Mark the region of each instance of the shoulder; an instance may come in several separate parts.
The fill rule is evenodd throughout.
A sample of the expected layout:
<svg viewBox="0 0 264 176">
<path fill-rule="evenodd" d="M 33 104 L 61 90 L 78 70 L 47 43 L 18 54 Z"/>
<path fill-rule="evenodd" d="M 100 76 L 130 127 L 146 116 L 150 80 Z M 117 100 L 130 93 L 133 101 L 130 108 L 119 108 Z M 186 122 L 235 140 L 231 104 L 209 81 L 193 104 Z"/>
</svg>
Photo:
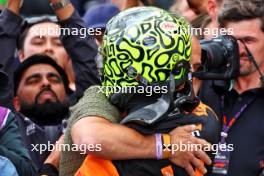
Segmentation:
<svg viewBox="0 0 264 176">
<path fill-rule="evenodd" d="M 70 108 L 71 114 L 69 127 L 70 126 L 82 118 L 91 116 L 95 116 L 102 117 L 115 123 L 119 121 L 120 115 L 118 110 L 115 106 L 111 104 L 109 100 L 103 92 L 101 91 L 102 87 L 100 86 L 92 86 L 86 90 L 83 97 L 81 98 L 77 104 Z"/>
<path fill-rule="evenodd" d="M 99 106 L 103 107 L 106 106 L 113 106 L 110 102 L 106 96 L 103 92 L 102 88 L 104 87 L 100 86 L 91 86 L 85 91 L 83 96 L 76 105 L 71 108 L 71 110 L 74 110 L 82 107 L 83 106 L 88 106 L 92 108 L 92 107 Z"/>
</svg>

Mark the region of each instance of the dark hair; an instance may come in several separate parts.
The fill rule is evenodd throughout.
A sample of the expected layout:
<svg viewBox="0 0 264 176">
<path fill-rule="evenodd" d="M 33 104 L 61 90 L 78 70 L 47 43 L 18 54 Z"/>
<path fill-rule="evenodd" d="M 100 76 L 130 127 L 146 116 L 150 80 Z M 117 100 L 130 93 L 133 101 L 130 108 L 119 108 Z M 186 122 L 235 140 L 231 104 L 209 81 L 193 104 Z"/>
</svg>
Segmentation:
<svg viewBox="0 0 264 176">
<path fill-rule="evenodd" d="M 66 93 L 69 93 L 70 91 L 68 87 L 69 82 L 68 79 L 68 78 L 65 72 L 53 59 L 48 56 L 44 55 L 32 55 L 24 61 L 17 66 L 19 67 L 15 70 L 14 75 L 14 93 L 16 96 L 17 90 L 18 88 L 24 72 L 33 65 L 40 64 L 47 64 L 55 68 L 60 75 L 65 88 Z"/>
<path fill-rule="evenodd" d="M 43 23 L 45 22 L 56 23 L 57 25 L 58 21 L 57 18 L 55 16 L 51 16 L 46 15 L 42 16 L 39 16 L 26 18 L 25 21 L 24 25 L 23 26 L 21 31 L 21 35 L 19 35 L 17 43 L 17 48 L 20 49 L 24 49 L 24 45 L 25 39 L 26 38 L 31 27 L 37 24 Z"/>
<path fill-rule="evenodd" d="M 238 22 L 243 20 L 247 20 L 259 18 L 261 21 L 261 29 L 264 33 L 264 1 L 262 0 L 225 0 L 224 3 L 223 7 L 220 13 L 219 12 L 218 20 L 220 24 L 221 27 L 224 27 L 226 22 Z"/>
</svg>

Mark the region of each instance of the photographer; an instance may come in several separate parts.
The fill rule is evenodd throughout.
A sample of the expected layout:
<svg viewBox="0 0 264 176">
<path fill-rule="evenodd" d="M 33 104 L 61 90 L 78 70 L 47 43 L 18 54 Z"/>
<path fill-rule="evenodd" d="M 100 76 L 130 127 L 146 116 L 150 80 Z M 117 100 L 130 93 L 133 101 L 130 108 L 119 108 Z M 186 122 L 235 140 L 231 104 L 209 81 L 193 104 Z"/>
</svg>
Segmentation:
<svg viewBox="0 0 264 176">
<path fill-rule="evenodd" d="M 259 175 L 263 166 L 264 152 L 264 142 L 263 137 L 264 131 L 263 126 L 264 122 L 263 115 L 263 106 L 264 102 L 263 87 L 263 78 L 262 74 L 264 70 L 264 19 L 263 0 L 257 0 L 243 1 L 239 0 L 225 0 L 222 11 L 219 16 L 219 22 L 222 27 L 229 28 L 233 28 L 234 33 L 233 35 L 237 41 L 239 48 L 239 60 L 240 64 L 239 71 L 239 75 L 234 78 L 234 81 L 204 81 L 200 90 L 200 98 L 214 110 L 221 119 L 222 123 L 221 143 L 234 144 L 234 151 L 230 152 L 221 152 L 216 157 L 213 171 L 215 175 L 242 176 L 248 176 Z M 222 46 L 227 45 L 224 42 Z M 230 52 L 231 56 L 234 53 Z"/>
</svg>

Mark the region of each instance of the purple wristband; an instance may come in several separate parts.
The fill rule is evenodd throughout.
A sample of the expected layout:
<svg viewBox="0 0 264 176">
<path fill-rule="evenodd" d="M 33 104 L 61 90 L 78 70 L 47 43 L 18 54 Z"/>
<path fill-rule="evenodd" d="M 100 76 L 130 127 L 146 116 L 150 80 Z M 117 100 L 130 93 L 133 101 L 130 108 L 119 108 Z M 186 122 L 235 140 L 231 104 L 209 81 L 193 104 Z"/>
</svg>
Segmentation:
<svg viewBox="0 0 264 176">
<path fill-rule="evenodd" d="M 156 140 L 156 157 L 158 160 L 163 159 L 162 143 L 162 135 L 160 133 L 156 133 L 158 134 L 155 134 Z"/>
</svg>

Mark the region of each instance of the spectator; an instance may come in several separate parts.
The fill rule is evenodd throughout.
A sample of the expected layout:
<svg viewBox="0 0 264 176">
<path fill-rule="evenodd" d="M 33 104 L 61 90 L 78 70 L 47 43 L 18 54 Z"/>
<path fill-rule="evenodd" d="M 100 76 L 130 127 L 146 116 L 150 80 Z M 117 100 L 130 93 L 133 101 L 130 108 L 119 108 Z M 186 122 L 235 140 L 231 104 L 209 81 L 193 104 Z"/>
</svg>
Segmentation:
<svg viewBox="0 0 264 176">
<path fill-rule="evenodd" d="M 59 26 L 49 19 L 45 18 L 44 19 L 35 21 L 31 19 L 31 23 L 25 28 L 21 34 L 23 20 L 19 15 L 19 8 L 20 0 L 17 0 L 10 2 L 0 17 L 0 28 L 3 32 L 0 33 L 0 42 L 7 44 L 3 46 L 3 60 L 5 63 L 1 64 L 6 67 L 12 64 L 14 63 L 14 55 L 17 44 L 20 48 L 19 53 L 19 57 L 22 61 L 34 54 L 45 54 L 56 60 L 60 66 L 72 75 L 72 68 L 68 69 L 70 61 L 72 62 L 75 78 L 76 91 L 71 98 L 73 105 L 76 100 L 82 96 L 84 90 L 91 85 L 100 82 L 97 75 L 96 66 L 94 60 L 97 52 L 96 48 L 90 44 L 92 39 L 86 32 L 86 38 L 83 37 L 79 31 L 84 31 L 80 29 L 83 23 L 81 20 L 76 21 L 73 15 L 72 19 L 61 23 L 62 28 L 67 28 L 71 31 L 62 36 L 62 42 L 59 40 L 60 34 Z M 39 33 L 40 29 L 46 31 L 53 31 L 52 36 L 46 35 L 47 33 L 41 37 Z M 73 30 L 78 32 L 76 35 L 71 35 Z M 7 75 L 12 75 L 12 67 L 10 66 L 10 74 Z M 75 12 L 75 16 L 79 16 Z M 67 49 L 65 50 L 63 46 Z M 66 53 L 66 50 L 69 54 Z"/>
<path fill-rule="evenodd" d="M 22 31 L 21 35 L 19 36 L 18 43 L 18 55 L 21 63 L 22 62 L 29 57 L 35 54 L 44 54 L 54 59 L 67 73 L 70 84 L 69 86 L 75 91 L 75 77 L 74 72 L 72 67 L 72 63 L 67 53 L 60 40 L 59 29 L 61 28 L 57 24 L 57 19 L 50 16 L 44 16 L 42 17 L 33 17 L 26 19 L 27 23 Z"/>
<path fill-rule="evenodd" d="M 33 163 L 30 159 L 30 157 L 26 149 L 23 144 L 21 135 L 16 121 L 15 116 L 10 110 L 0 106 L 0 166 L 1 174 L 6 175 L 17 176 L 18 174 L 22 176 L 34 176 L 38 173 Z M 0 68 L 0 99 L 1 105 L 7 106 L 10 98 L 8 93 L 9 87 L 8 81 L 9 82 L 7 73 L 5 73 L 1 68 L 7 68 L 1 65 Z"/>
<path fill-rule="evenodd" d="M 33 147 L 42 144 L 48 146 L 54 144 L 62 134 L 65 123 L 62 122 L 64 118 L 67 118 L 69 105 L 67 97 L 68 83 L 67 77 L 63 69 L 56 64 L 52 59 L 47 56 L 33 55 L 19 65 L 15 73 L 14 78 L 15 89 L 14 106 L 18 114 L 18 121 L 23 140 L 25 143 L 32 159 L 39 169 L 51 151 L 46 150 L 41 153 L 41 152 Z"/>
<path fill-rule="evenodd" d="M 97 69 L 100 69 L 101 65 L 98 63 L 102 58 L 100 54 L 101 46 L 103 41 L 103 37 L 105 32 L 107 22 L 114 16 L 118 14 L 120 11 L 116 6 L 110 3 L 106 3 L 108 4 L 101 4 L 93 6 L 87 10 L 84 16 L 83 15 L 83 19 L 85 23 L 85 27 L 89 29 L 94 29 L 92 30 L 97 31 L 94 36 L 96 45 L 98 46 L 98 53 L 95 60 L 97 63 Z"/>
<path fill-rule="evenodd" d="M 66 34 L 62 39 L 72 58 L 74 58 L 73 65 L 77 73 L 77 75 L 80 74 L 76 80 L 77 90 L 76 97 L 81 96 L 83 90 L 90 86 L 94 81 L 99 82 L 93 57 L 93 52 L 95 49 L 89 43 L 91 39 L 90 36 L 84 39 L 80 37 L 80 33 L 76 36 Z M 7 7 L 0 16 L 0 41 L 5 44 L 1 46 L 1 53 L 3 57 L 0 63 L 3 69 L 8 72 L 9 79 L 12 80 L 14 57 L 14 55 L 17 44 L 16 42 L 21 30 L 22 18 L 18 16 L 19 14 L 19 8 L 20 0 L 16 0 L 12 1 L 9 1 Z M 31 150 L 33 145 L 44 143 L 46 144 L 49 140 L 51 144 L 57 140 L 61 133 L 63 125 L 42 125 L 43 119 L 35 118 L 24 118 L 25 115 L 19 114 L 18 120 L 22 132 L 23 138 L 29 150 Z M 74 12 L 73 16 L 61 24 L 66 28 L 80 28 L 82 23 L 81 19 L 75 20 L 78 15 Z M 37 163 L 38 169 L 42 165 L 48 154 L 48 152 L 44 153 L 41 158 L 39 152 L 31 153 L 32 159 Z M 30 47 L 26 48 L 26 44 L 22 42 L 20 46 L 24 45 L 24 49 L 29 52 L 20 51 L 21 58 L 26 58 L 25 55 L 29 57 L 34 54 L 38 54 L 29 49 L 36 49 L 36 47 Z M 17 101 L 20 100 L 26 99 L 29 97 L 18 97 L 19 94 L 15 94 L 17 95 L 14 100 L 16 108 L 19 112 L 23 102 Z M 7 99 L 8 103 L 12 98 L 13 82 L 9 80 L 8 88 L 9 91 L 4 94 L 8 94 Z M 53 48 L 47 48 L 52 57 L 54 53 Z M 26 109 L 28 114 L 37 113 L 30 110 Z M 43 54 L 43 50 L 39 48 L 39 54 Z M 31 133 L 26 133 L 27 129 Z M 81 47 L 76 47 L 76 45 L 83 46 Z M 37 40 L 40 36 L 36 36 Z M 2 103 L 6 106 L 6 103 L 0 102 Z M 49 118 L 55 123 L 53 120 L 57 120 Z M 54 26 L 54 23 L 49 23 Z M 73 41 L 74 45 L 71 45 Z M 32 99 L 30 99 L 30 100 L 32 104 Z M 34 92 L 29 92 L 34 94 Z M 56 39 L 57 42 L 60 42 Z"/>
<path fill-rule="evenodd" d="M 263 78 L 259 79 L 260 75 L 264 72 L 264 42 L 264 20 L 263 0 L 251 0 L 247 1 L 235 0 L 225 0 L 222 10 L 219 15 L 219 22 L 221 27 L 233 29 L 233 35 L 237 40 L 239 47 L 240 71 L 240 75 L 232 81 L 204 81 L 200 90 L 200 98 L 214 110 L 221 119 L 222 123 L 221 143 L 233 144 L 234 150 L 230 153 L 221 152 L 222 157 L 226 157 L 226 159 L 215 162 L 215 176 L 219 172 L 225 172 L 229 176 L 249 176 L 258 175 L 261 171 L 261 163 L 263 163 L 264 154 L 263 127 L 264 122 L 263 115 L 263 106 L 264 102 L 263 93 Z M 222 165 L 222 168 L 217 167 L 217 164 Z M 255 60 L 255 65 L 253 60 Z"/>
<path fill-rule="evenodd" d="M 22 20 L 16 20 L 12 19 L 12 14 L 11 16 L 7 16 L 3 15 L 5 10 L 0 14 L 0 38 L 1 46 L 0 48 L 1 52 L 0 67 L 1 71 L 5 72 L 6 76 L 8 76 L 6 80 L 10 80 L 4 82 L 5 87 L 0 86 L 2 90 L 0 100 L 0 105 L 8 108 L 14 110 L 13 107 L 12 103 L 13 93 L 13 81 L 9 81 L 14 79 L 13 78 L 13 74 L 15 65 L 15 59 L 14 55 L 16 48 L 16 39 L 15 35 L 19 35 L 19 24 L 22 23 Z M 11 22 L 12 20 L 12 25 L 6 26 L 7 22 Z M 13 5 L 13 3 L 10 3 L 6 5 L 9 7 Z"/>
<path fill-rule="evenodd" d="M 17 123 L 17 122 L 13 113 L 8 109 L 4 108 L 0 106 L 0 165 L 1 175 L 5 175 L 18 176 L 16 175 L 25 176 L 35 176 L 37 173 L 36 169 L 33 163 L 30 159 L 29 155 L 26 149 L 23 145 L 21 135 L 18 128 Z"/>
<path fill-rule="evenodd" d="M 219 15 L 220 10 L 222 7 L 225 0 L 208 0 L 207 5 L 207 11 L 209 15 L 210 16 L 212 21 L 208 26 L 211 28 L 218 28 L 219 26 L 217 19 L 218 13 Z"/>
<path fill-rule="evenodd" d="M 206 13 L 207 11 L 207 0 L 202 0 L 198 1 L 194 0 L 187 0 L 187 2 L 190 8 L 197 14 Z"/>
<path fill-rule="evenodd" d="M 106 4 L 102 4 L 96 5 L 88 9 L 83 17 L 83 19 L 85 23 L 85 27 L 94 29 L 95 31 L 99 30 L 100 32 L 100 36 L 99 34 L 95 35 L 94 36 L 98 45 L 102 45 L 102 41 L 103 37 L 107 22 L 114 16 L 118 14 L 120 11 L 115 5 L 108 3 Z"/>
<path fill-rule="evenodd" d="M 183 0 L 181 1 L 177 1 L 171 6 L 170 11 L 173 13 L 178 13 L 185 17 L 189 22 L 190 22 L 196 18 L 197 16 L 197 15 L 189 6 L 187 2 L 187 0 Z"/>
</svg>

